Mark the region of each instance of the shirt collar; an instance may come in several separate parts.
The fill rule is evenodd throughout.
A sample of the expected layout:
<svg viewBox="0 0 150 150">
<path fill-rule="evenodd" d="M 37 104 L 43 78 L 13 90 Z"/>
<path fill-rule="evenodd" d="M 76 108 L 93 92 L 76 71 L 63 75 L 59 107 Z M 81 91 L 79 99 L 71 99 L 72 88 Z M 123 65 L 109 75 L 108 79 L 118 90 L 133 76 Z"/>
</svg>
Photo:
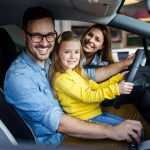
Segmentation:
<svg viewBox="0 0 150 150">
<path fill-rule="evenodd" d="M 32 67 L 35 71 L 46 70 L 46 73 L 48 71 L 49 67 L 49 66 L 51 63 L 50 59 L 46 60 L 45 63 L 45 67 L 43 68 L 32 59 L 31 60 L 31 56 L 30 58 L 24 50 L 23 49 L 21 56 L 21 57 L 26 63 L 27 64 Z"/>
<path fill-rule="evenodd" d="M 100 55 L 96 54 L 95 55 L 90 65 L 98 65 L 99 59 L 100 59 Z M 86 65 L 86 57 L 84 57 L 83 61 L 83 65 Z"/>
<path fill-rule="evenodd" d="M 100 59 L 100 55 L 96 54 L 95 55 L 91 63 L 91 65 L 98 65 L 98 63 Z"/>
</svg>

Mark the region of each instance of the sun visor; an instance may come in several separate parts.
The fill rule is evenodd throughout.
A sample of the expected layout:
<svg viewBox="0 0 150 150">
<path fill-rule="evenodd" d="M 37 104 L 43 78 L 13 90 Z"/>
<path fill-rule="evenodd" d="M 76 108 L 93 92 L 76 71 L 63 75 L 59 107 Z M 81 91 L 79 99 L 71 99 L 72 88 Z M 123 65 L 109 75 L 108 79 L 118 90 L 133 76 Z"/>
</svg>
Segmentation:
<svg viewBox="0 0 150 150">
<path fill-rule="evenodd" d="M 109 16 L 115 13 L 118 9 L 121 4 L 122 0 L 71 0 L 72 4 L 76 10 L 77 8 L 78 12 L 80 10 L 81 12 L 86 13 L 93 15 L 107 17 L 105 16 Z"/>
</svg>

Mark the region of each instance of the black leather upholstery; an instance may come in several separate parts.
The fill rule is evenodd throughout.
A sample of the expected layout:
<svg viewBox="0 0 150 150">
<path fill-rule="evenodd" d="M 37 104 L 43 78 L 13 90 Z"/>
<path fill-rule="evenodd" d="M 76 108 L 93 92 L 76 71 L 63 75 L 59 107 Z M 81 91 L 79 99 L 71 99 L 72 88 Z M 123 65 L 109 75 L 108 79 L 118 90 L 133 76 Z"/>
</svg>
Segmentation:
<svg viewBox="0 0 150 150">
<path fill-rule="evenodd" d="M 23 140 L 35 142 L 34 136 L 33 135 L 30 129 L 26 124 L 24 121 L 12 107 L 8 104 L 7 103 L 4 97 L 3 90 L 2 91 L 5 75 L 7 70 L 11 64 L 14 59 L 18 56 L 17 49 L 15 44 L 8 33 L 4 28 L 0 28 L 0 119 L 10 132 L 13 136 L 16 139 L 17 143 Z"/>
<path fill-rule="evenodd" d="M 21 142 L 22 140 L 28 142 L 26 141 L 35 143 L 34 135 L 32 133 L 30 129 L 26 124 L 24 121 L 12 107 L 8 104 L 7 103 L 4 97 L 4 95 L 2 89 L 0 89 L 0 119 L 3 123 L 8 129 L 15 139 L 16 139 L 17 143 Z"/>
<path fill-rule="evenodd" d="M 0 28 L 0 87 L 3 88 L 3 84 L 6 72 L 9 67 L 14 59 L 15 59 L 18 54 L 17 51 L 17 49 L 13 41 L 8 33 L 4 28 Z"/>
</svg>

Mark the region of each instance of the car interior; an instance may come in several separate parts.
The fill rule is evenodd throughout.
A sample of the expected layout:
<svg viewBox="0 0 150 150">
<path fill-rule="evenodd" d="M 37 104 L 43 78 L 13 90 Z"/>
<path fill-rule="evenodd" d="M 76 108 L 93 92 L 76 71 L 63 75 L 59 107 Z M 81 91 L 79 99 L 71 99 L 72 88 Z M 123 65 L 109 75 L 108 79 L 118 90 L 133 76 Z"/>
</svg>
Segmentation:
<svg viewBox="0 0 150 150">
<path fill-rule="evenodd" d="M 136 19 L 130 16 L 126 16 L 125 14 L 121 14 L 120 11 L 124 4 L 126 0 L 48 0 L 12 0 L 14 1 L 6 0 L 0 0 L 0 54 L 0 148 L 5 149 L 11 150 L 16 149 L 33 149 L 37 150 L 42 148 L 46 150 L 51 148 L 44 146 L 35 147 L 35 138 L 30 128 L 25 122 L 10 105 L 6 103 L 3 91 L 3 84 L 6 72 L 9 67 L 15 58 L 19 55 L 18 49 L 22 48 L 16 44 L 13 38 L 10 34 L 4 27 L 6 25 L 17 25 L 21 30 L 22 26 L 22 19 L 23 13 L 28 7 L 35 6 L 42 6 L 51 10 L 56 20 L 71 20 L 102 24 L 111 27 L 130 32 L 139 36 L 143 44 L 143 48 L 136 50 L 136 57 L 133 63 L 129 69 L 129 73 L 126 80 L 134 83 L 135 87 L 133 91 L 129 96 L 130 97 L 121 96 L 116 99 L 110 103 L 106 101 L 106 103 L 102 105 L 105 107 L 112 105 L 118 110 L 122 105 L 127 103 L 131 103 L 136 106 L 145 119 L 150 123 L 150 108 L 146 106 L 150 106 L 150 52 L 149 48 L 150 30 L 150 23 Z M 150 148 L 150 141 L 146 141 L 137 147 L 141 150 L 145 150 L 143 149 Z M 145 5 L 148 12 L 150 13 L 150 0 L 144 0 Z M 144 66 L 139 65 L 144 55 L 146 58 L 146 62 Z M 66 150 L 71 148 L 67 146 L 61 149 Z M 119 57 L 122 57 L 122 53 L 120 53 Z M 81 149 L 83 148 L 79 147 L 75 149 Z M 128 55 L 125 51 L 124 55 Z M 140 101 L 143 101 L 142 105 Z M 74 149 L 72 146 L 71 149 Z"/>
<path fill-rule="evenodd" d="M 0 78 L 0 108 L 0 113 L 1 129 L 1 133 L 7 137 L 12 144 L 17 144 L 22 140 L 30 140 L 35 142 L 34 136 L 29 128 L 23 120 L 15 111 L 12 107 L 7 104 L 5 98 L 4 99 L 3 87 L 3 83 L 6 72 L 9 67 L 14 59 L 16 58 L 18 54 L 17 49 L 15 44 L 8 33 L 4 28 L 0 28 L 0 71 L 1 69 Z M 3 138 L 1 139 L 6 141 L 7 138 Z M 2 127 L 5 126 L 5 128 Z M 12 132 L 9 132 L 10 131 Z M 15 140 L 12 140 L 13 139 Z"/>
<path fill-rule="evenodd" d="M 5 75 L 6 72 L 12 62 L 17 56 L 18 54 L 16 46 L 9 34 L 4 28 L 0 28 L 0 68 L 1 72 L 0 77 L 0 87 L 3 88 L 3 83 Z"/>
</svg>

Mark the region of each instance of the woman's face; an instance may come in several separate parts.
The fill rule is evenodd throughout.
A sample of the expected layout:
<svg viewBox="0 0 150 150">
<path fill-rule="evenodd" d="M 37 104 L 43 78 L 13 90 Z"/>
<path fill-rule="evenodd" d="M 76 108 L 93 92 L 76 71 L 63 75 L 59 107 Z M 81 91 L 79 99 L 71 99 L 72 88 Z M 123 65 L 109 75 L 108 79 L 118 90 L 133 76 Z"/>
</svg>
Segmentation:
<svg viewBox="0 0 150 150">
<path fill-rule="evenodd" d="M 89 53 L 93 53 L 97 52 L 97 51 L 102 49 L 103 47 L 104 40 L 104 36 L 101 30 L 97 28 L 94 28 L 94 27 L 90 29 L 89 32 L 87 32 L 83 39 L 82 43 L 83 49 L 83 51 Z"/>
</svg>

